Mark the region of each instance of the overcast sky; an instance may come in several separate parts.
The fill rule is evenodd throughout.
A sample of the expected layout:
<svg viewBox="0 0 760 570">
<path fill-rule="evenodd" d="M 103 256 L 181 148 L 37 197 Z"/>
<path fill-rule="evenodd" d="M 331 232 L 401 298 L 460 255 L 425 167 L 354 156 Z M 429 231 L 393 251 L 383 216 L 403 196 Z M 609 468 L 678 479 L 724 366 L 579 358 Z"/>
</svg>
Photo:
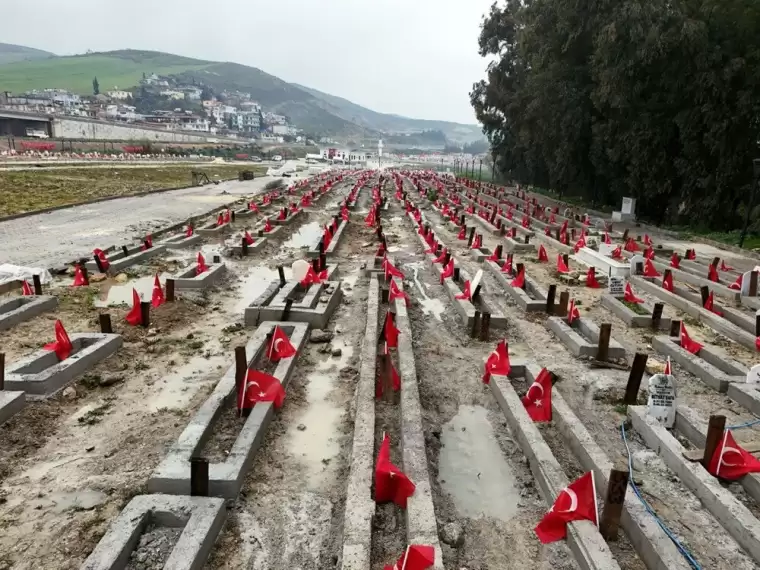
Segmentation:
<svg viewBox="0 0 760 570">
<path fill-rule="evenodd" d="M 0 41 L 48 50 L 60 55 L 128 48 L 156 50 L 211 60 L 231 61 L 257 67 L 290 82 L 295 82 L 352 100 L 373 110 L 419 118 L 476 123 L 468 95 L 473 83 L 483 77 L 486 64 L 477 54 L 477 41 L 481 19 L 494 0 L 213 0 L 98 0 L 90 2 L 51 0 L 16 1 L 2 0 L 2 31 Z"/>
</svg>

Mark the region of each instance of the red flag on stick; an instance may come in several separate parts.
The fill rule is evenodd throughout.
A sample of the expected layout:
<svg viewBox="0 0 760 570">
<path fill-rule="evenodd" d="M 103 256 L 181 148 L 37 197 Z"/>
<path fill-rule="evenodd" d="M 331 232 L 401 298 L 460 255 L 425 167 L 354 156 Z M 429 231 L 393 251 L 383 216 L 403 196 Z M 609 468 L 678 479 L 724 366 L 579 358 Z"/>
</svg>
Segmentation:
<svg viewBox="0 0 760 570">
<path fill-rule="evenodd" d="M 733 271 L 734 268 L 730 266 L 726 265 L 724 260 L 721 260 L 720 271 L 725 271 L 723 272 L 729 271 Z"/>
<path fill-rule="evenodd" d="M 565 263 L 563 258 L 561 254 L 558 254 L 557 259 L 557 271 L 561 274 L 565 274 L 569 273 L 569 269 L 567 265 Z"/>
<path fill-rule="evenodd" d="M 71 353 L 73 346 L 67 333 L 61 321 L 57 319 L 54 327 L 56 340 L 54 342 L 46 344 L 43 348 L 45 350 L 54 351 L 60 361 L 67 359 Z"/>
<path fill-rule="evenodd" d="M 644 302 L 643 299 L 637 297 L 634 293 L 630 283 L 627 283 L 625 288 L 624 295 L 624 301 L 631 303 L 639 304 Z"/>
<path fill-rule="evenodd" d="M 464 284 L 464 288 L 462 293 L 455 296 L 456 299 L 462 300 L 466 300 L 471 301 L 471 285 L 469 280 L 466 280 Z"/>
<path fill-rule="evenodd" d="M 662 287 L 666 290 L 672 293 L 674 290 L 673 278 L 671 273 L 668 273 L 663 279 Z"/>
<path fill-rule="evenodd" d="M 185 236 L 188 237 L 192 237 L 194 233 L 194 230 L 192 225 L 188 225 L 186 229 Z"/>
<path fill-rule="evenodd" d="M 401 290 L 394 280 L 391 280 L 390 285 L 389 299 L 389 303 L 393 302 L 397 299 L 404 299 L 407 307 L 410 303 L 410 299 L 407 293 Z"/>
<path fill-rule="evenodd" d="M 671 257 L 670 264 L 671 267 L 676 269 L 680 268 L 680 260 L 677 253 L 674 252 Z"/>
<path fill-rule="evenodd" d="M 578 309 L 575 304 L 575 300 L 571 299 L 569 303 L 568 310 L 568 314 L 567 319 L 568 325 L 571 325 L 573 321 L 580 318 L 580 313 Z"/>
<path fill-rule="evenodd" d="M 708 472 L 717 477 L 727 480 L 732 481 L 740 479 L 748 474 L 760 472 L 760 461 L 740 446 L 735 440 L 730 430 L 725 430 L 721 445 L 717 447 L 712 457 L 708 466 Z"/>
<path fill-rule="evenodd" d="M 200 275 L 205 272 L 209 269 L 205 262 L 204 256 L 200 252 L 197 254 L 196 271 L 196 276 Z"/>
<path fill-rule="evenodd" d="M 719 282 L 719 276 L 715 266 L 711 265 L 710 264 L 708 271 L 708 279 L 711 281 L 715 282 Z"/>
<path fill-rule="evenodd" d="M 681 322 L 680 331 L 681 347 L 685 350 L 692 354 L 696 355 L 704 346 L 698 342 L 691 339 L 683 322 Z"/>
<path fill-rule="evenodd" d="M 288 337 L 280 327 L 276 325 L 267 346 L 267 356 L 271 362 L 278 362 L 284 358 L 289 358 L 295 355 L 297 351 Z"/>
<path fill-rule="evenodd" d="M 623 258 L 621 246 L 617 246 L 610 254 L 612 259 L 616 259 L 619 260 Z"/>
<path fill-rule="evenodd" d="M 452 257 L 447 265 L 444 269 L 441 275 L 440 281 L 442 285 L 445 279 L 449 278 L 453 276 L 455 267 L 455 263 L 453 257 Z"/>
<path fill-rule="evenodd" d="M 126 316 L 125 319 L 130 325 L 136 326 L 142 324 L 141 301 L 140 297 L 137 291 L 133 287 L 133 304 L 132 308 Z"/>
<path fill-rule="evenodd" d="M 714 294 L 711 290 L 704 304 L 704 308 L 709 311 L 717 315 L 722 317 L 723 313 L 714 309 Z"/>
<path fill-rule="evenodd" d="M 74 282 L 72 283 L 72 287 L 84 286 L 88 285 L 87 281 L 86 281 L 81 267 L 78 263 L 75 267 Z"/>
<path fill-rule="evenodd" d="M 93 254 L 97 257 L 101 267 L 103 271 L 107 271 L 110 267 L 110 263 L 104 251 L 98 248 L 93 250 Z"/>
<path fill-rule="evenodd" d="M 22 296 L 34 296 L 34 291 L 26 280 L 22 280 Z"/>
<path fill-rule="evenodd" d="M 528 389 L 522 401 L 528 414 L 534 422 L 550 422 L 552 418 L 551 398 L 552 384 L 551 375 L 547 369 L 543 368 L 538 376 Z"/>
<path fill-rule="evenodd" d="M 536 535 L 543 545 L 567 538 L 567 524 L 573 521 L 588 520 L 598 526 L 598 514 L 595 484 L 593 472 L 588 472 L 562 490 L 558 495 L 552 507 L 535 528 Z"/>
<path fill-rule="evenodd" d="M 386 342 L 389 348 L 398 348 L 398 339 L 399 331 L 396 327 L 394 319 L 394 315 L 391 311 L 387 311 L 384 326 L 380 338 Z"/>
<path fill-rule="evenodd" d="M 385 565 L 383 570 L 426 570 L 434 564 L 435 560 L 435 552 L 433 546 L 414 545 L 410 545 L 393 566 Z"/>
<path fill-rule="evenodd" d="M 165 303 L 165 297 L 164 292 L 161 286 L 160 279 L 157 273 L 154 280 L 154 284 L 152 292 L 152 299 L 151 303 L 154 308 L 158 307 Z"/>
<path fill-rule="evenodd" d="M 524 264 L 520 269 L 516 277 L 511 281 L 510 286 L 518 288 L 524 288 L 525 284 L 525 269 Z"/>
<path fill-rule="evenodd" d="M 644 266 L 644 277 L 660 277 L 661 275 L 656 269 L 653 264 L 651 260 L 647 259 L 646 258 Z"/>
<path fill-rule="evenodd" d="M 741 290 L 743 283 L 743 274 L 739 274 L 735 282 L 730 285 L 729 286 L 730 289 L 735 290 Z"/>
<path fill-rule="evenodd" d="M 391 501 L 402 508 L 406 508 L 408 498 L 415 492 L 415 484 L 396 466 L 390 461 L 390 442 L 389 437 L 385 433 L 378 455 L 375 470 L 375 503 L 383 503 Z"/>
<path fill-rule="evenodd" d="M 595 273 L 595 267 L 590 267 L 587 273 L 586 286 L 590 288 L 599 288 L 600 285 L 596 278 Z"/>
<path fill-rule="evenodd" d="M 286 394 L 279 380 L 275 377 L 258 370 L 249 370 L 245 380 L 241 385 L 241 389 L 238 398 L 238 407 L 239 411 L 253 408 L 257 402 L 272 402 L 275 408 L 280 408 L 283 404 Z"/>
<path fill-rule="evenodd" d="M 488 384 L 492 375 L 508 376 L 511 370 L 511 368 L 508 351 L 508 344 L 505 338 L 497 344 L 496 348 L 489 356 L 485 363 L 485 367 L 484 374 L 482 378 L 483 383 Z"/>
</svg>

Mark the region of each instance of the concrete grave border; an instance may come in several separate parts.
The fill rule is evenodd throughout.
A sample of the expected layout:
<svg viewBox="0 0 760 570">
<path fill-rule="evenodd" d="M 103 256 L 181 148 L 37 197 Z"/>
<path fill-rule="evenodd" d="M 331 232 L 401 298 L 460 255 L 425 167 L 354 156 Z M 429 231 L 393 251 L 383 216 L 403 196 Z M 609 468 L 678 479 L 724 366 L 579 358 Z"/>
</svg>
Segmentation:
<svg viewBox="0 0 760 570">
<path fill-rule="evenodd" d="M 226 267 L 224 263 L 208 265 L 209 269 L 200 275 L 195 276 L 196 268 L 195 264 L 173 277 L 175 284 L 175 290 L 188 290 L 205 289 L 211 286 L 222 277 L 226 271 Z"/>
<path fill-rule="evenodd" d="M 227 516 L 227 511 L 224 499 L 204 497 L 176 496 L 156 494 L 135 496 L 113 522 L 106 533 L 83 564 L 80 570 L 122 570 L 128 563 L 132 552 L 137 547 L 141 534 L 150 523 L 154 522 L 163 527 L 182 527 L 183 531 L 163 567 L 164 570 L 201 570 L 205 565 L 212 548 Z"/>
<path fill-rule="evenodd" d="M 684 449 L 680 442 L 654 419 L 647 416 L 646 407 L 638 406 L 629 406 L 627 412 L 636 430 L 649 448 L 657 452 L 668 468 L 672 470 L 686 487 L 691 490 L 704 506 L 736 541 L 756 561 L 760 560 L 760 522 L 729 490 L 722 487 L 718 480 L 708 473 L 701 464 L 687 461 L 683 456 Z"/>
<path fill-rule="evenodd" d="M 25 393 L 22 391 L 16 391 L 0 390 L 0 425 L 1 425 L 17 413 L 23 409 L 26 405 Z"/>
<path fill-rule="evenodd" d="M 416 484 L 415 492 L 408 500 L 405 512 L 407 525 L 407 544 L 425 544 L 435 547 L 435 560 L 434 569 L 443 570 L 442 558 L 427 462 L 426 447 L 422 424 L 422 407 L 420 403 L 418 381 L 414 354 L 411 324 L 404 298 L 394 300 L 394 306 L 399 334 L 398 350 L 399 372 L 401 379 L 400 409 L 401 415 L 401 442 L 404 473 Z M 400 289 L 404 287 L 397 281 Z"/>
<path fill-rule="evenodd" d="M 630 262 L 619 262 L 596 251 L 587 247 L 582 247 L 573 258 L 590 267 L 594 267 L 602 273 L 606 275 L 612 275 L 613 277 L 628 278 L 630 274 Z"/>
<path fill-rule="evenodd" d="M 227 371 L 169 450 L 166 456 L 151 474 L 147 485 L 150 492 L 182 495 L 190 493 L 190 458 L 202 451 L 206 441 L 211 434 L 215 422 L 224 409 L 237 395 L 235 380 L 236 368 L 234 364 Z M 209 495 L 234 499 L 238 494 L 256 453 L 274 416 L 273 402 L 257 403 L 243 425 L 226 460 L 222 462 L 209 462 Z M 279 326 L 287 333 L 291 331 L 290 340 L 299 353 L 292 357 L 280 360 L 273 374 L 287 390 L 297 359 L 306 340 L 309 326 L 303 323 L 266 321 L 258 327 L 246 345 L 249 369 L 266 350 L 267 336 L 273 331 L 275 326 Z"/>
<path fill-rule="evenodd" d="M 161 254 L 166 253 L 166 245 L 161 244 L 157 244 L 150 248 L 145 250 L 139 250 L 125 257 L 121 251 L 113 254 L 114 259 L 109 258 L 109 267 L 106 273 L 110 275 L 114 275 L 122 270 Z M 89 270 L 94 271 L 98 271 L 95 260 L 86 262 L 85 267 Z"/>
<path fill-rule="evenodd" d="M 77 333 L 69 335 L 74 351 L 67 359 L 59 362 L 55 352 L 47 350 L 40 350 L 27 357 L 13 363 L 6 371 L 5 386 L 7 390 L 17 390 L 25 392 L 30 399 L 43 399 L 54 395 L 92 367 L 117 351 L 123 343 L 121 335 L 97 333 Z"/>
<path fill-rule="evenodd" d="M 0 301 L 0 331 L 4 331 L 18 324 L 45 312 L 54 310 L 58 305 L 58 299 L 53 296 L 41 295 L 43 296 L 19 296 Z"/>
<path fill-rule="evenodd" d="M 216 219 L 211 222 L 206 224 L 195 229 L 195 233 L 199 234 L 206 237 L 210 237 L 217 236 L 231 228 L 233 222 L 223 223 L 221 226 L 217 225 Z"/>
<path fill-rule="evenodd" d="M 367 321 L 361 351 L 360 372 L 354 399 L 354 432 L 350 460 L 344 512 L 343 526 L 341 570 L 366 570 L 371 567 L 372 523 L 375 512 L 375 503 L 372 497 L 371 490 L 374 478 L 374 448 L 376 359 L 379 325 L 380 288 L 378 279 L 370 275 L 367 305 Z"/>
<path fill-rule="evenodd" d="M 513 435 L 528 461 L 537 486 L 547 505 L 553 504 L 559 494 L 570 482 L 562 468 L 543 438 L 539 430 L 526 412 L 523 404 L 507 377 L 493 375 L 488 385 L 504 415 Z M 619 570 L 619 566 L 597 528 L 589 521 L 575 521 L 568 524 L 566 541 L 579 566 L 585 570 Z M 512 376 L 519 377 L 521 363 L 512 363 Z M 523 372 L 528 369 L 522 364 Z"/>
<path fill-rule="evenodd" d="M 652 304 L 645 302 L 638 305 L 648 312 L 648 315 L 642 315 L 635 312 L 622 303 L 623 297 L 604 293 L 601 297 L 601 305 L 609 310 L 616 316 L 630 327 L 651 328 L 652 324 L 652 316 L 654 308 Z M 666 330 L 670 330 L 671 318 L 663 315 L 660 320 L 659 329 Z"/>
<path fill-rule="evenodd" d="M 296 219 L 300 219 L 304 210 L 300 206 L 296 213 L 291 213 L 288 207 L 286 207 L 288 213 L 285 220 L 279 220 L 274 217 L 270 217 L 270 223 L 275 226 L 282 227 L 288 226 L 292 224 Z M 269 232 L 270 234 L 273 232 Z"/>
<path fill-rule="evenodd" d="M 590 319 L 581 317 L 574 320 L 572 326 L 567 324 L 567 317 L 550 317 L 547 321 L 547 328 L 576 356 L 596 357 L 598 350 L 599 327 Z M 626 359 L 626 349 L 611 337 L 609 344 L 608 359 Z M 580 333 L 576 331 L 580 328 Z"/>
<path fill-rule="evenodd" d="M 257 253 L 263 249 L 266 245 L 268 241 L 266 237 L 251 236 L 254 240 L 254 244 L 248 246 L 247 250 L 249 255 Z M 228 246 L 228 250 L 229 254 L 234 255 L 243 256 L 242 247 L 242 242 L 243 236 L 240 236 L 239 243 L 238 245 Z"/>
<path fill-rule="evenodd" d="M 341 220 L 340 224 L 329 245 L 324 252 L 325 256 L 332 257 L 340 242 L 344 230 L 348 227 L 349 223 L 344 220 Z M 316 258 L 320 255 L 318 247 L 319 242 L 322 238 L 320 237 L 315 245 L 308 249 L 307 255 L 312 258 Z"/>
<path fill-rule="evenodd" d="M 175 249 L 188 247 L 196 245 L 203 241 L 203 236 L 194 231 L 193 235 L 187 237 L 184 233 L 175 235 L 160 241 L 158 245 L 163 245 L 171 249 Z"/>
<path fill-rule="evenodd" d="M 501 269 L 497 263 L 490 261 L 485 261 L 485 266 L 492 274 L 521 310 L 527 312 L 546 312 L 547 298 L 548 292 L 544 291 L 537 282 L 527 275 L 525 277 L 525 290 L 511 286 L 511 282 L 514 277 L 508 277 Z M 557 299 L 554 309 L 556 313 L 559 309 L 559 303 Z M 526 290 L 530 292 L 534 297 L 531 297 Z"/>
</svg>

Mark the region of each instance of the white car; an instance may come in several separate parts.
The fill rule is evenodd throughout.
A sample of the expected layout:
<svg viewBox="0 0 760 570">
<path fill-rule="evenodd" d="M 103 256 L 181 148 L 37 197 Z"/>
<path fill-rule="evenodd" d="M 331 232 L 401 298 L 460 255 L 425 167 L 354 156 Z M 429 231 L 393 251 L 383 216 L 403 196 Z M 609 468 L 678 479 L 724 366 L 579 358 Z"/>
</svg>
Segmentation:
<svg viewBox="0 0 760 570">
<path fill-rule="evenodd" d="M 280 155 L 276 155 L 272 157 L 272 160 L 275 162 L 281 162 L 283 159 L 284 158 Z"/>
</svg>

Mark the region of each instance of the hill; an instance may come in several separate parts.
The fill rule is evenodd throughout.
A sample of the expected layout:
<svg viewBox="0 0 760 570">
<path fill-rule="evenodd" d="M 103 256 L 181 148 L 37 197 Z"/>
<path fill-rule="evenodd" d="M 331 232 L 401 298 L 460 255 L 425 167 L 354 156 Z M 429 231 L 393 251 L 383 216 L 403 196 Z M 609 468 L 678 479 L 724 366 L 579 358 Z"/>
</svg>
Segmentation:
<svg viewBox="0 0 760 570">
<path fill-rule="evenodd" d="M 51 57 L 55 57 L 55 54 L 45 51 L 12 44 L 0 43 L 0 65 L 10 63 L 43 59 Z"/>
<path fill-rule="evenodd" d="M 165 53 L 139 50 L 121 50 L 60 57 L 48 54 L 46 59 L 0 64 L 0 91 L 22 92 L 49 87 L 67 89 L 80 94 L 92 94 L 92 78 L 97 76 L 102 92 L 115 88 L 127 89 L 137 86 L 145 73 L 169 76 L 183 82 L 210 87 L 216 93 L 226 90 L 246 91 L 266 109 L 285 115 L 295 124 L 309 133 L 356 138 L 375 138 L 387 133 L 403 134 L 425 131 L 440 131 L 451 140 L 465 142 L 482 138 L 479 126 L 437 121 L 419 120 L 379 113 L 355 104 L 345 99 L 284 81 L 257 68 L 229 62 L 222 63 L 195 59 Z"/>
</svg>

